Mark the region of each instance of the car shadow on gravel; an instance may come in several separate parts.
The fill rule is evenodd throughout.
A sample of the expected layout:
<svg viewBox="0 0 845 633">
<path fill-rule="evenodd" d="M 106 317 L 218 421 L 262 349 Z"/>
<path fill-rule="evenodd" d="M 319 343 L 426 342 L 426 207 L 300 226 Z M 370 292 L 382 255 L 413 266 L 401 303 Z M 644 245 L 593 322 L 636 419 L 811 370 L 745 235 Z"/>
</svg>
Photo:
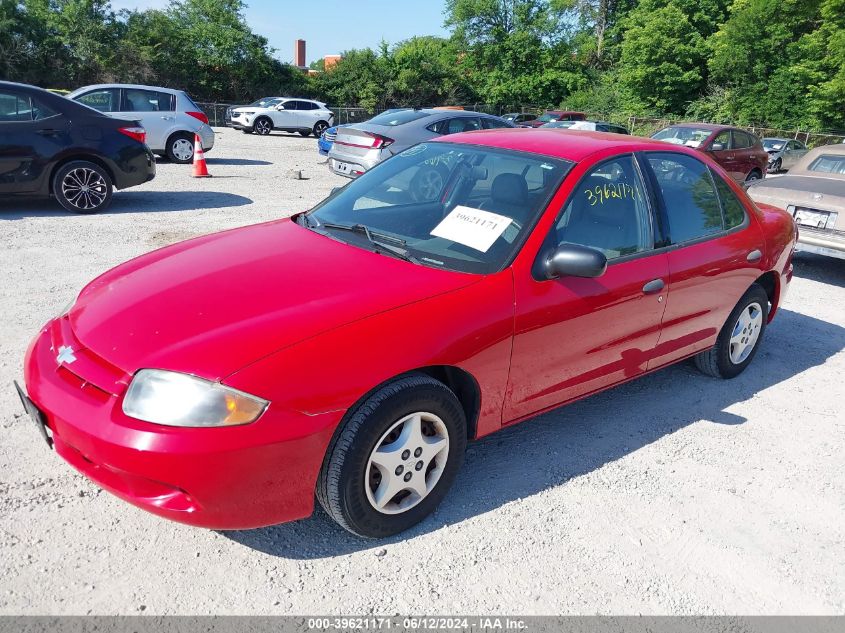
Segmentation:
<svg viewBox="0 0 845 633">
<path fill-rule="evenodd" d="M 111 204 L 106 210 L 94 215 L 101 216 L 128 213 L 171 212 L 235 207 L 252 204 L 253 200 L 247 197 L 230 193 L 214 191 L 121 191 L 115 193 Z M 57 216 L 84 217 L 84 214 L 77 214 L 64 210 L 57 202 L 47 199 L 29 200 L 28 199 L 0 201 L 0 220 L 16 220 L 28 217 L 53 217 Z"/>
<path fill-rule="evenodd" d="M 794 274 L 799 277 L 833 285 L 840 287 L 845 287 L 845 260 L 806 252 L 796 252 L 793 258 L 794 268 Z"/>
<path fill-rule="evenodd" d="M 413 529 L 391 538 L 377 541 L 357 538 L 333 523 L 318 504 L 311 519 L 255 530 L 222 532 L 226 537 L 245 546 L 275 556 L 296 559 L 325 558 L 402 542 L 492 511 L 504 505 L 559 486 L 621 458 L 693 423 L 735 425 L 748 421 L 727 409 L 818 365 L 845 348 L 845 328 L 789 310 L 780 310 L 750 368 L 735 379 L 726 381 L 703 376 L 689 361 L 675 365 L 499 432 L 468 445 L 465 462 L 455 484 L 437 511 Z M 763 414 L 754 423 L 768 424 Z M 538 501 L 537 512 L 545 511 L 545 505 Z"/>
<path fill-rule="evenodd" d="M 207 164 L 212 165 L 227 165 L 250 166 L 263 166 L 271 165 L 275 164 L 269 161 L 253 159 L 229 158 L 221 158 L 207 157 L 206 160 Z"/>
</svg>

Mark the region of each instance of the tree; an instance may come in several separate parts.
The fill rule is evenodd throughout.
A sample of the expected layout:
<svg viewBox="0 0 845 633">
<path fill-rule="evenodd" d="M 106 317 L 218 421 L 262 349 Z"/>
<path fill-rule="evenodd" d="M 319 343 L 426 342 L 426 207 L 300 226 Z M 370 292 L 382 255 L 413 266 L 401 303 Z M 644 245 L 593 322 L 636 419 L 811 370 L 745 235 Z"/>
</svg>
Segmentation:
<svg viewBox="0 0 845 633">
<path fill-rule="evenodd" d="M 625 27 L 624 40 L 622 45 L 619 78 L 624 89 L 630 94 L 632 107 L 655 113 L 682 112 L 703 88 L 704 40 L 680 8 L 672 1 L 664 6 L 655 8 L 650 2 L 644 2 L 627 17 Z"/>
</svg>

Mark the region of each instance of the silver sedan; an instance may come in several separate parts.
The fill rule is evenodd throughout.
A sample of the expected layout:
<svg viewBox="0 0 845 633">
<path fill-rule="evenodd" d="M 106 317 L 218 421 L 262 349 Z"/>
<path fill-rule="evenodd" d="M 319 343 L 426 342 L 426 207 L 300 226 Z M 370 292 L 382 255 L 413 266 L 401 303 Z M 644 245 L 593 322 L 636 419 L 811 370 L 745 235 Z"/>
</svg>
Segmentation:
<svg viewBox="0 0 845 633">
<path fill-rule="evenodd" d="M 779 138 L 764 138 L 762 142 L 765 150 L 769 153 L 768 173 L 776 173 L 782 170 L 791 168 L 808 152 L 808 148 L 801 142 L 796 140 Z"/>
<path fill-rule="evenodd" d="M 388 111 L 362 123 L 339 128 L 333 145 L 328 155 L 328 165 L 334 173 L 350 178 L 355 178 L 382 161 L 418 143 L 444 135 L 477 130 L 516 127 L 513 123 L 492 115 L 468 111 L 429 109 L 405 109 Z"/>
</svg>

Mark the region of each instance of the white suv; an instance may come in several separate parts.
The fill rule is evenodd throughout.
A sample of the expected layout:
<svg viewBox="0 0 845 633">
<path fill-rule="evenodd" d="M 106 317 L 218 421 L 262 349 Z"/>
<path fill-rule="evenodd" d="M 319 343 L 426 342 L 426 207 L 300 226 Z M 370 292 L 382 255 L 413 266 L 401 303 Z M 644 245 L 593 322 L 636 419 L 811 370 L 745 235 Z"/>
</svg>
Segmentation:
<svg viewBox="0 0 845 633">
<path fill-rule="evenodd" d="M 334 114 L 321 102 L 311 100 L 294 98 L 280 98 L 258 106 L 253 105 L 233 108 L 229 125 L 246 133 L 266 135 L 275 129 L 287 132 L 298 132 L 303 136 L 308 136 L 313 133 L 316 137 L 333 124 Z"/>
<path fill-rule="evenodd" d="M 195 133 L 200 136 L 204 152 L 209 151 L 214 145 L 215 135 L 208 123 L 208 118 L 184 91 L 152 86 L 121 84 L 100 84 L 80 88 L 71 93 L 67 97 L 104 113 L 124 119 L 138 120 L 146 131 L 146 143 L 155 154 L 164 155 L 174 163 L 190 163 L 193 159 Z"/>
</svg>

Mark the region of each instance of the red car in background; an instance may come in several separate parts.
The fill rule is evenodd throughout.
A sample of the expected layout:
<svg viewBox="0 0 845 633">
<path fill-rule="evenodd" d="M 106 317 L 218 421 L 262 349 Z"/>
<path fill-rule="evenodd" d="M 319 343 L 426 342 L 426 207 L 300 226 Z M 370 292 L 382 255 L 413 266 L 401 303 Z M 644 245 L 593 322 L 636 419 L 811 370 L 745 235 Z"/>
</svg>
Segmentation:
<svg viewBox="0 0 845 633">
<path fill-rule="evenodd" d="M 582 112 L 557 110 L 549 110 L 540 115 L 536 119 L 519 124 L 522 127 L 538 128 L 547 123 L 561 121 L 581 121 L 586 120 L 586 115 Z"/>
<path fill-rule="evenodd" d="M 769 156 L 760 139 L 746 131 L 733 127 L 721 125 L 700 123 L 686 123 L 669 126 L 655 133 L 651 138 L 689 147 L 708 153 L 737 182 L 750 182 L 764 178 L 767 172 Z"/>
<path fill-rule="evenodd" d="M 717 164 L 702 153 L 656 141 L 594 132 L 503 129 L 457 134 L 409 148 L 360 176 L 307 212 L 288 218 L 200 237 L 152 252 L 114 268 L 87 284 L 70 308 L 45 325 L 27 350 L 21 399 L 41 433 L 65 460 L 107 490 L 150 512 L 189 524 L 218 529 L 254 528 L 311 515 L 315 496 L 333 519 L 359 536 L 384 537 L 407 529 L 431 513 L 448 491 L 462 463 L 467 441 L 692 356 L 707 375 L 732 379 L 750 364 L 791 280 L 796 233 L 792 217 L 779 209 L 754 204 Z M 410 185 L 416 172 L 442 170 L 442 186 L 424 197 Z"/>
</svg>

